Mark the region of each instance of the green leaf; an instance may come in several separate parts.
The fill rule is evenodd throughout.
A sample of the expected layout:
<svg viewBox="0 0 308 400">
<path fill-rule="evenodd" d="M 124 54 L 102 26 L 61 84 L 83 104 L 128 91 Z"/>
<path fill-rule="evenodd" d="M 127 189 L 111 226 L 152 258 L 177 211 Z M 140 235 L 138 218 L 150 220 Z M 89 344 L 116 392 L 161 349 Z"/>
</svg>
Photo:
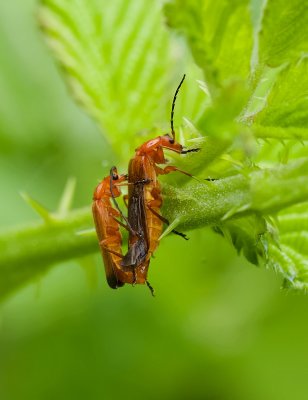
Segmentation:
<svg viewBox="0 0 308 400">
<path fill-rule="evenodd" d="M 294 0 L 287 2 L 284 0 L 268 0 L 265 7 L 263 19 L 259 37 L 259 63 L 275 67 L 289 61 L 296 60 L 306 52 L 308 51 L 308 11 L 307 2 L 300 0 Z"/>
<path fill-rule="evenodd" d="M 282 272 L 285 277 L 285 286 L 300 289 L 308 289 L 308 206 L 307 202 L 289 208 L 279 213 L 278 224 L 280 233 L 279 244 L 277 245 L 271 244 L 269 248 L 269 256 L 268 265 Z"/>
<path fill-rule="evenodd" d="M 232 141 L 239 133 L 241 129 L 237 121 L 240 115 L 242 110 L 247 102 L 249 93 L 248 88 L 244 85 L 242 81 L 234 81 L 223 88 L 210 106 L 206 110 L 198 122 L 197 128 L 204 134 L 202 135 L 212 137 L 225 141 Z"/>
<path fill-rule="evenodd" d="M 267 127 L 271 126 L 275 128 L 277 127 L 290 128 L 294 129 L 298 128 L 306 130 L 308 126 L 308 57 L 302 58 L 288 65 L 288 67 L 282 70 L 278 76 L 276 82 L 267 98 L 267 106 L 256 116 L 255 121 L 258 124 Z"/>
<path fill-rule="evenodd" d="M 255 137 L 259 138 L 266 139 L 270 138 L 280 140 L 287 140 L 308 141 L 308 128 L 290 127 L 265 126 L 255 124 L 251 128 Z"/>
<path fill-rule="evenodd" d="M 250 59 L 253 45 L 252 26 L 248 0 L 219 1 L 209 0 L 174 0 L 170 3 L 166 4 L 165 11 L 169 25 L 184 35 L 187 40 L 197 64 L 203 69 L 207 83 L 212 86 L 219 86 L 225 81 L 234 78 L 248 79 L 250 71 Z"/>
<path fill-rule="evenodd" d="M 259 265 L 261 259 L 263 262 L 267 255 L 267 244 L 266 235 L 268 231 L 267 224 L 264 218 L 259 215 L 250 216 L 229 221 L 222 225 L 214 227 L 214 231 L 221 234 L 231 241 L 231 242 L 239 254 L 242 252 L 243 254 L 252 264 Z"/>
<path fill-rule="evenodd" d="M 192 119 L 200 113 L 204 97 L 192 79 L 201 77 L 200 72 L 183 53 L 184 49 L 179 51 L 177 58 L 173 57 L 171 50 L 171 39 L 166 29 L 162 26 L 161 6 L 159 1 L 151 4 L 150 13 L 148 3 L 144 0 L 127 1 L 123 0 L 115 0 L 111 2 L 104 0 L 73 0 L 65 2 L 58 0 L 42 0 L 39 12 L 39 20 L 47 41 L 65 73 L 66 80 L 76 100 L 99 124 L 104 134 L 117 152 L 126 157 L 128 150 L 132 150 L 150 134 L 148 130 L 157 127 L 169 130 L 170 108 L 174 91 L 184 72 L 188 74 L 190 83 L 185 85 L 177 104 L 177 118 L 182 115 L 185 105 L 185 115 Z"/>
<path fill-rule="evenodd" d="M 272 68 L 268 67 L 262 67 L 258 66 L 254 72 L 252 78 L 250 82 L 251 90 L 251 96 L 246 107 L 242 116 L 242 121 L 246 123 L 251 123 L 251 121 L 254 121 L 254 116 L 264 108 L 267 104 L 267 98 L 271 90 L 277 79 L 279 73 L 283 67 Z"/>
</svg>

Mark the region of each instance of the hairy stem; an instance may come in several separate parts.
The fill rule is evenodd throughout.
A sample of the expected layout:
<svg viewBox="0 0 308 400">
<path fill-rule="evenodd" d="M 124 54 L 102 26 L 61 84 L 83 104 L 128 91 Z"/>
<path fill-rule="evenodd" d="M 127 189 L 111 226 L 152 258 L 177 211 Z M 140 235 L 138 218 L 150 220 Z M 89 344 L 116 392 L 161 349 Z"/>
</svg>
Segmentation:
<svg viewBox="0 0 308 400">
<path fill-rule="evenodd" d="M 164 185 L 164 203 L 163 214 L 171 222 L 177 218 L 179 222 L 178 228 L 184 230 L 197 228 L 202 226 L 222 224 L 226 219 L 234 218 L 247 214 L 259 213 L 264 214 L 274 213 L 290 205 L 305 201 L 308 197 L 307 173 L 308 169 L 308 160 L 304 159 L 274 170 L 257 170 L 246 175 L 240 174 L 213 182 L 204 181 L 195 183 L 190 181 L 186 186 L 180 188 Z M 42 273 L 54 263 L 90 254 L 98 251 L 98 245 L 95 232 L 82 234 L 83 230 L 93 228 L 93 224 L 90 207 L 68 212 L 65 216 L 52 215 L 48 222 L 42 222 L 21 227 L 0 233 L 0 297 L 5 296 L 27 281 Z"/>
<path fill-rule="evenodd" d="M 81 235 L 77 233 L 92 226 L 92 218 L 89 207 L 69 212 L 64 218 L 58 218 L 52 215 L 49 223 L 41 222 L 1 232 L 0 237 L 0 297 L 4 296 L 25 282 L 42 273 L 53 264 L 61 261 L 79 257 L 97 251 L 97 246 L 95 234 L 91 235 Z"/>
<path fill-rule="evenodd" d="M 308 159 L 301 159 L 293 163 L 273 169 L 258 170 L 246 175 L 240 174 L 227 178 L 211 182 L 205 181 L 197 183 L 193 182 L 185 187 L 177 188 L 169 186 L 164 186 L 164 197 L 165 201 L 164 214 L 171 221 L 178 217 L 180 221 L 180 228 L 187 229 L 192 229 L 203 226 L 220 224 L 227 219 L 255 213 L 264 214 L 275 213 L 293 204 L 306 201 L 308 197 L 308 186 L 307 181 Z"/>
</svg>

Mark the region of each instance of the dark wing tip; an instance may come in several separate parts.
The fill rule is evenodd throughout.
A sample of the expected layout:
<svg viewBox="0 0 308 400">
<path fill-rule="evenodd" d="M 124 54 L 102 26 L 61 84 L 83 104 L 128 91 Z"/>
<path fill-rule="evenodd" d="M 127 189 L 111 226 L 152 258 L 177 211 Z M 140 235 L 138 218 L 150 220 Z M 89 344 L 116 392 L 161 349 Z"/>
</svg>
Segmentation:
<svg viewBox="0 0 308 400">
<path fill-rule="evenodd" d="M 114 275 L 110 276 L 107 276 L 107 282 L 109 286 L 113 289 L 116 289 L 120 287 L 124 286 L 124 282 L 121 281 Z"/>
</svg>

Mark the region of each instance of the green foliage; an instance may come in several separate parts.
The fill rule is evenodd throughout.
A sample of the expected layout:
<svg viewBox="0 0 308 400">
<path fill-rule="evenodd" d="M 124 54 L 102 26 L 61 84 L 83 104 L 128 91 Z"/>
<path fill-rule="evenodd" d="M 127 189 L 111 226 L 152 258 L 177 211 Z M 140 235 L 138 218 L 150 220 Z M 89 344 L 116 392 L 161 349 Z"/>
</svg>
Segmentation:
<svg viewBox="0 0 308 400">
<path fill-rule="evenodd" d="M 303 2 L 240 0 L 227 1 L 201 0 L 172 0 L 163 7 L 168 29 L 164 26 L 161 2 L 151 3 L 151 13 L 147 0 L 126 1 L 74 0 L 67 2 L 56 0 L 42 0 L 39 10 L 39 20 L 48 44 L 65 73 L 65 79 L 76 101 L 98 122 L 103 134 L 121 158 L 121 164 L 126 166 L 134 148 L 148 138 L 169 129 L 170 105 L 174 89 L 184 71 L 189 76 L 178 97 L 176 117 L 186 116 L 184 128 L 178 129 L 180 141 L 187 145 L 201 148 L 200 152 L 181 157 L 170 155 L 177 166 L 194 174 L 199 182 L 174 174 L 174 184 L 170 186 L 170 177 L 164 177 L 164 215 L 169 218 L 172 226 L 187 229 L 209 226 L 230 240 L 238 252 L 242 252 L 251 263 L 268 265 L 281 273 L 290 287 L 304 288 L 308 285 L 306 208 L 307 192 L 307 156 L 308 90 L 307 67 L 308 39 L 307 35 L 308 11 Z M 29 258 L 29 273 L 12 283 L 12 288 L 37 273 L 32 267 L 45 253 L 44 264 L 79 255 L 77 247 L 87 252 L 94 251 L 95 239 L 93 235 L 78 235 L 79 231 L 91 227 L 89 209 L 79 212 L 66 212 L 71 200 L 71 188 L 64 197 L 55 220 L 40 205 L 26 196 L 26 200 L 44 217 L 47 225 L 23 231 L 24 239 L 36 244 L 43 230 L 53 244 L 61 243 L 57 257 L 44 241 L 41 251 Z M 3 264 L 10 258 L 10 250 L 4 234 L 1 238 Z M 12 262 L 17 271 L 19 258 L 26 249 L 22 248 Z M 198 85 L 190 77 L 199 78 Z M 15 230 L 10 239 L 19 233 Z M 206 178 L 218 178 L 210 182 Z M 10 281 L 10 273 L 5 278 Z"/>
<path fill-rule="evenodd" d="M 307 289 L 308 257 L 308 212 L 308 203 L 306 202 L 288 208 L 280 213 L 278 222 L 279 224 L 280 240 L 278 246 L 271 245 L 269 249 L 269 265 L 274 268 L 280 271 L 282 270 L 285 277 L 285 286 L 288 287 L 300 289 Z"/>
<path fill-rule="evenodd" d="M 0 274 L 2 278 L 0 285 L 0 297 L 3 298 L 21 286 L 26 282 L 42 275 L 49 269 L 51 265 L 61 261 L 84 256 L 92 253 L 97 250 L 97 244 L 94 232 L 91 234 L 81 234 L 91 225 L 92 221 L 90 211 L 87 207 L 85 210 L 81 209 L 72 212 L 64 218 L 57 214 L 50 214 L 47 223 L 37 223 L 5 231 L 0 233 Z"/>
<path fill-rule="evenodd" d="M 185 69 L 191 70 L 196 68 L 188 66 L 181 54 L 176 58 L 172 56 L 171 38 L 162 24 L 162 16 L 160 10 L 160 2 L 153 2 L 150 13 L 148 3 L 144 0 L 129 2 L 125 0 L 116 0 L 108 3 L 100 0 L 82 1 L 75 0 L 67 2 L 59 0 L 43 0 L 39 12 L 39 20 L 48 43 L 65 72 L 67 82 L 75 99 L 99 124 L 104 134 L 114 148 L 123 158 L 139 144 L 148 135 L 147 130 L 164 125 L 167 129 L 169 117 L 166 113 L 166 106 L 170 101 L 170 90 L 174 87 Z M 186 113 L 193 118 L 200 112 L 200 104 L 203 97 L 197 86 L 193 84 L 186 87 L 177 111 L 186 109 Z M 179 62 L 177 78 L 173 76 L 176 62 Z"/>
<path fill-rule="evenodd" d="M 259 53 L 260 63 L 272 66 L 277 66 L 286 62 L 295 61 L 303 54 L 307 52 L 308 36 L 307 25 L 308 27 L 308 13 L 306 1 L 296 0 L 291 2 L 287 2 L 283 0 L 267 0 L 265 7 L 263 19 L 259 37 Z"/>
<path fill-rule="evenodd" d="M 250 57 L 252 50 L 253 43 L 252 36 L 252 24 L 249 12 L 249 0 L 226 1 L 180 0 L 176 0 L 167 4 L 165 8 L 169 26 L 184 34 L 197 63 L 204 71 L 206 81 L 211 87 L 220 86 L 227 80 L 237 77 L 247 79 L 249 75 L 250 65 Z"/>
<path fill-rule="evenodd" d="M 255 117 L 255 122 L 263 126 L 277 128 L 283 127 L 288 132 L 295 128 L 299 128 L 306 132 L 307 139 L 308 113 L 307 115 L 308 103 L 308 77 L 307 73 L 308 67 L 308 58 L 303 57 L 292 62 L 280 72 L 277 80 L 267 98 L 267 106 Z"/>
<path fill-rule="evenodd" d="M 242 198 L 237 193 L 235 203 L 226 216 L 234 216 L 243 206 L 245 212 L 252 207 L 257 213 L 253 216 L 240 218 L 217 225 L 215 229 L 231 239 L 238 252 L 242 250 L 247 259 L 255 264 L 262 262 L 282 272 L 291 286 L 304 288 L 307 284 L 306 277 L 307 264 L 302 248 L 298 249 L 297 244 L 302 243 L 306 233 L 298 229 L 288 235 L 280 231 L 280 215 L 275 204 L 279 198 L 281 207 L 307 200 L 307 163 L 300 161 L 295 169 L 290 166 L 289 176 L 277 181 L 270 174 L 281 171 L 281 161 L 287 163 L 290 158 L 307 157 L 307 149 L 304 144 L 299 152 L 294 150 L 296 140 L 307 140 L 308 104 L 307 60 L 304 55 L 308 50 L 307 30 L 308 20 L 308 8 L 301 2 L 287 4 L 283 1 L 269 1 L 265 4 L 252 2 L 251 15 L 249 19 L 249 2 L 237 1 L 230 2 L 200 1 L 190 1 L 182 2 L 174 0 L 165 7 L 169 25 L 184 35 L 199 66 L 204 70 L 206 82 L 215 89 L 212 105 L 206 109 L 198 125 L 201 132 L 212 137 L 219 143 L 229 143 L 229 166 L 214 159 L 210 171 L 218 176 L 242 174 L 248 179 L 252 203 L 242 204 Z M 303 211 L 306 207 L 298 207 L 288 218 L 304 219 Z M 283 157 L 277 154 L 282 140 L 288 140 Z M 257 167 L 263 170 L 262 178 L 255 179 L 256 175 L 249 172 Z M 274 138 L 269 145 L 256 142 L 255 138 Z M 241 93 L 242 86 L 237 83 L 246 78 L 246 93 Z M 274 225 L 269 215 L 274 215 L 278 222 Z M 294 194 L 298 199 L 289 200 Z M 222 44 L 228 43 L 228 51 Z M 236 21 L 237 31 L 232 23 Z"/>
<path fill-rule="evenodd" d="M 266 248 L 266 233 L 268 229 L 265 219 L 261 216 L 256 214 L 251 216 L 246 216 L 235 221 L 229 221 L 221 226 L 215 226 L 214 231 L 221 234 L 231 241 L 238 253 L 243 252 L 244 256 L 252 263 L 257 265 L 259 262 L 259 258 L 263 258 L 267 256 Z"/>
</svg>

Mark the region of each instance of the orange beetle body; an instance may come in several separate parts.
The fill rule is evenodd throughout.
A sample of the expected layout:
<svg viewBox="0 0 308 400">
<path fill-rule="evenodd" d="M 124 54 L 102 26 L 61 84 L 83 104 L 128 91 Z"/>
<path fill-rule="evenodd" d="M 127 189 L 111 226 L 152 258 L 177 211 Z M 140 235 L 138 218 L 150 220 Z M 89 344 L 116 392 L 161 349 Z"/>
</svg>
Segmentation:
<svg viewBox="0 0 308 400">
<path fill-rule="evenodd" d="M 166 164 L 164 148 L 180 154 L 197 151 L 200 149 L 184 150 L 182 144 L 175 142 L 175 134 L 173 126 L 173 116 L 176 96 L 185 78 L 185 74 L 175 93 L 172 104 L 171 117 L 171 135 L 167 134 L 148 141 L 136 149 L 135 156 L 130 161 L 128 175 L 118 175 L 114 166 L 111 170 L 110 177 L 105 178 L 97 187 L 94 193 L 92 210 L 105 267 L 108 284 L 113 288 L 122 287 L 125 283 L 138 284 L 147 284 L 153 295 L 153 289 L 147 280 L 150 258 L 158 246 L 164 223 L 170 223 L 160 213 L 162 203 L 161 188 L 157 176 L 177 171 L 190 176 L 192 175 L 173 166 L 159 167 L 158 164 Z M 124 197 L 128 199 L 128 218 L 124 217 L 117 204 L 115 198 L 121 196 L 119 185 L 128 179 L 128 195 Z M 119 228 L 122 224 L 129 232 L 128 251 L 123 257 L 121 248 L 122 238 Z M 117 220 L 120 216 L 126 221 L 126 225 Z M 185 235 L 173 230 L 173 232 L 180 235 L 186 239 Z M 111 197 L 114 203 L 115 209 L 111 204 Z"/>
<path fill-rule="evenodd" d="M 123 258 L 121 265 L 127 268 L 135 268 L 139 266 L 143 268 L 147 271 L 150 259 L 158 244 L 158 239 L 162 232 L 163 224 L 161 220 L 157 217 L 156 213 L 159 213 L 162 202 L 160 194 L 160 188 L 155 169 L 149 157 L 145 156 L 137 156 L 130 160 L 128 178 L 129 187 L 128 196 L 128 220 L 133 230 L 139 234 L 137 237 L 133 232 L 129 232 L 129 248 L 127 253 Z"/>
<path fill-rule="evenodd" d="M 168 134 L 149 140 L 136 149 L 135 156 L 131 159 L 129 164 L 128 179 L 129 188 L 128 197 L 128 220 L 134 231 L 129 233 L 129 248 L 121 263 L 123 267 L 135 268 L 142 265 L 148 269 L 150 258 L 158 246 L 159 240 L 163 227 L 163 223 L 169 223 L 168 220 L 161 216 L 160 211 L 162 204 L 161 188 L 157 176 L 167 174 L 173 171 L 178 171 L 189 176 L 192 175 L 181 170 L 174 166 L 168 166 L 161 168 L 156 164 L 166 164 L 164 149 L 170 150 L 180 154 L 185 154 L 189 152 L 198 151 L 199 149 L 184 150 L 182 145 L 175 141 L 175 135 L 173 127 L 173 115 L 175 102 L 177 94 L 185 78 L 185 74 L 175 93 L 172 105 L 171 118 L 171 127 L 172 137 Z M 186 239 L 186 236 L 174 230 L 173 232 L 182 236 Z M 139 237 L 134 236 L 134 232 L 139 232 Z"/>
<path fill-rule="evenodd" d="M 120 224 L 117 219 L 121 215 L 119 211 L 112 206 L 111 201 L 111 197 L 118 197 L 122 194 L 118 185 L 127 180 L 127 175 L 117 175 L 116 167 L 112 167 L 110 176 L 103 179 L 96 188 L 93 196 L 92 211 L 102 256 L 105 268 L 106 278 L 110 287 L 115 289 L 122 286 L 126 283 L 146 283 L 146 276 L 143 266 L 137 267 L 134 271 L 130 270 L 124 270 L 121 265 L 122 257 L 122 236 L 120 232 Z M 112 193 L 111 191 L 112 184 Z"/>
</svg>

